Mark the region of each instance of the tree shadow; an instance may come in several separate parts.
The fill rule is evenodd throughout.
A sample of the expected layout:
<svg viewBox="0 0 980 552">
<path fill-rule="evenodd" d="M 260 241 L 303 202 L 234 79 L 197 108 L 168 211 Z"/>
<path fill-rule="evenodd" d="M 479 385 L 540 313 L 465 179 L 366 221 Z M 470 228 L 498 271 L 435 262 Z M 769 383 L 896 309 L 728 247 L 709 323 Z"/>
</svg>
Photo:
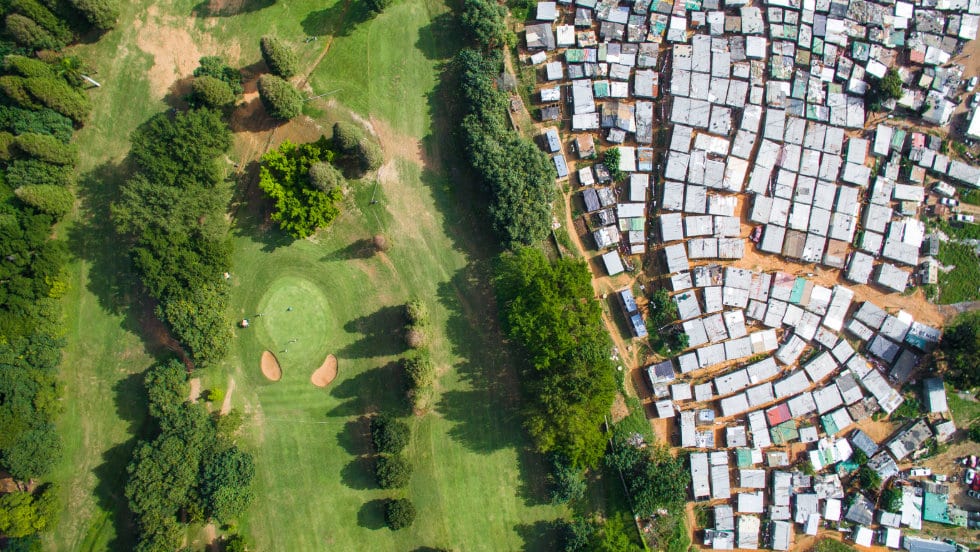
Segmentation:
<svg viewBox="0 0 980 552">
<path fill-rule="evenodd" d="M 392 361 L 373 369 L 366 370 L 351 378 L 346 379 L 331 389 L 330 396 L 346 401 L 326 413 L 326 417 L 340 417 L 361 416 L 375 412 L 381 409 L 379 405 L 384 405 L 384 410 L 396 416 L 406 416 L 412 413 L 405 392 L 405 379 L 400 362 Z M 362 427 L 347 427 L 351 432 L 347 438 L 352 444 L 355 436 L 367 434 L 366 416 L 358 421 L 366 425 Z M 363 453 L 358 449 L 349 453 L 358 454 Z M 365 442 L 369 442 L 369 437 L 365 437 Z"/>
<path fill-rule="evenodd" d="M 139 436 L 146 433 L 147 413 L 145 403 L 144 373 L 133 373 L 119 380 L 113 387 L 113 398 L 118 418 L 127 422 L 126 434 L 133 436 L 126 441 L 116 445 L 103 452 L 102 462 L 91 471 L 97 480 L 94 492 L 99 508 L 108 513 L 109 519 L 115 528 L 113 541 L 107 544 L 110 550 L 134 549 L 136 534 L 131 512 L 124 494 L 126 467 L 130 461 Z"/>
<path fill-rule="evenodd" d="M 368 502 L 364 503 L 358 512 L 357 516 L 358 526 L 372 530 L 376 530 L 383 529 L 386 525 L 384 519 L 384 511 L 386 499 L 376 499 Z"/>
<path fill-rule="evenodd" d="M 374 467 L 375 461 L 372 456 L 361 456 L 354 459 L 345 466 L 341 471 L 341 480 L 344 485 L 353 490 L 368 490 L 377 489 L 378 487 L 374 474 Z"/>
<path fill-rule="evenodd" d="M 271 117 L 267 112 L 259 96 L 253 98 L 242 102 L 236 105 L 229 118 L 229 126 L 233 133 L 258 133 L 272 130 L 286 123 L 287 122 Z"/>
<path fill-rule="evenodd" d="M 261 251 L 269 253 L 279 248 L 291 245 L 295 240 L 271 222 L 272 205 L 266 198 L 258 186 L 260 162 L 253 159 L 237 175 L 238 182 L 234 187 L 234 192 L 231 204 L 233 219 L 232 234 L 241 237 L 246 237 L 257 243 L 262 244 Z"/>
<path fill-rule="evenodd" d="M 163 99 L 164 103 L 172 108 L 185 111 L 188 107 L 187 98 L 191 92 L 191 87 L 195 77 L 191 76 L 186 76 L 173 82 L 168 89 Z"/>
<path fill-rule="evenodd" d="M 452 12 L 445 12 L 431 19 L 428 25 L 420 28 L 415 46 L 428 60 L 444 60 L 453 57 L 459 50 L 459 46 L 462 42 L 462 34 L 460 30 L 460 26 Z"/>
<path fill-rule="evenodd" d="M 193 8 L 191 13 L 197 17 L 229 17 L 259 11 L 275 4 L 277 0 L 204 0 Z"/>
<path fill-rule="evenodd" d="M 337 357 L 351 359 L 398 355 L 407 351 L 403 335 L 403 329 L 406 322 L 403 307 L 399 305 L 382 307 L 375 312 L 371 314 L 357 318 L 345 324 L 344 330 L 350 333 L 361 334 L 358 340 L 337 352 Z"/>
<path fill-rule="evenodd" d="M 359 25 L 372 19 L 375 15 L 368 7 L 364 0 L 339 0 L 328 8 L 308 13 L 301 23 L 302 28 L 307 35 L 315 37 L 330 35 L 334 37 L 342 37 L 349 36 Z"/>
<path fill-rule="evenodd" d="M 357 240 L 346 246 L 337 249 L 331 252 L 320 259 L 322 261 L 343 261 L 372 258 L 377 255 L 378 251 L 372 239 L 368 238 L 363 238 Z"/>
<path fill-rule="evenodd" d="M 558 535 L 554 525 L 555 524 L 549 521 L 542 520 L 529 524 L 519 524 L 515 526 L 515 531 L 520 535 L 524 542 L 523 551 L 554 550 Z"/>
<path fill-rule="evenodd" d="M 349 455 L 356 456 L 370 454 L 372 450 L 370 442 L 370 420 L 368 416 L 363 416 L 347 422 L 344 426 L 344 430 L 337 434 L 337 442 Z"/>
</svg>

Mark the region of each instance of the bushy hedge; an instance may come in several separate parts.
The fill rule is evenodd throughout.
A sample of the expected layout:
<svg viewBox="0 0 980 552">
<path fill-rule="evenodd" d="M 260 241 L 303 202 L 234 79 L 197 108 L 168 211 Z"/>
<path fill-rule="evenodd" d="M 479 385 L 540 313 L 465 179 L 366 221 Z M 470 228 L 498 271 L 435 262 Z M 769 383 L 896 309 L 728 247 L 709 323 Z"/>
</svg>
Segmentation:
<svg viewBox="0 0 980 552">
<path fill-rule="evenodd" d="M 15 13 L 11 13 L 5 19 L 5 29 L 7 34 L 13 38 L 15 42 L 25 47 L 33 50 L 46 49 L 57 49 L 64 45 L 40 25 L 28 17 Z"/>
<path fill-rule="evenodd" d="M 23 77 L 53 77 L 57 75 L 49 64 L 38 59 L 24 56 L 11 54 L 3 58 L 3 68 L 5 72 L 16 74 Z"/>
<path fill-rule="evenodd" d="M 65 45 L 73 39 L 73 35 L 66 23 L 45 6 L 36 0 L 10 0 L 9 4 L 9 8 L 11 12 L 20 14 L 31 19 L 49 33 L 59 43 L 59 47 Z"/>
<path fill-rule="evenodd" d="M 14 134 L 35 133 L 52 135 L 61 141 L 66 143 L 71 140 L 74 130 L 72 123 L 70 119 L 48 108 L 43 108 L 36 110 L 24 109 L 12 106 L 0 105 L 0 129 L 4 129 Z"/>
<path fill-rule="evenodd" d="M 385 520 L 388 527 L 393 530 L 399 530 L 411 526 L 414 522 L 417 516 L 417 512 L 413 503 L 407 498 L 396 499 L 388 500 L 385 505 Z"/>
<path fill-rule="evenodd" d="M 82 14 L 92 27 L 102 31 L 109 30 L 115 27 L 118 18 L 120 13 L 119 0 L 70 0 L 72 6 Z"/>
<path fill-rule="evenodd" d="M 227 65 L 221 57 L 217 56 L 206 56 L 199 59 L 199 65 L 194 71 L 193 76 L 198 77 L 209 76 L 220 80 L 224 82 L 228 85 L 235 97 L 240 96 L 243 92 L 243 79 L 240 71 Z"/>
<path fill-rule="evenodd" d="M 329 193 L 343 186 L 345 182 L 343 175 L 338 169 L 328 162 L 318 161 L 311 165 L 308 172 L 309 183 L 316 189 L 325 193 Z"/>
<path fill-rule="evenodd" d="M 61 79 L 56 78 L 35 77 L 24 80 L 24 86 L 27 91 L 36 101 L 69 118 L 80 126 L 88 116 L 91 106 L 88 97 Z"/>
<path fill-rule="evenodd" d="M 56 165 L 74 165 L 78 160 L 78 148 L 72 144 L 65 144 L 53 136 L 44 134 L 32 133 L 25 133 L 16 136 L 13 143 L 15 147 L 28 156 Z"/>
<path fill-rule="evenodd" d="M 333 141 L 336 149 L 340 152 L 346 154 L 353 153 L 362 139 L 363 134 L 357 126 L 350 123 L 340 122 L 336 122 L 333 127 Z"/>
<path fill-rule="evenodd" d="M 290 47 L 277 37 L 267 35 L 260 38 L 260 48 L 263 59 L 273 74 L 286 79 L 290 78 L 296 74 L 298 65 L 298 60 L 295 54 Z"/>
<path fill-rule="evenodd" d="M 196 77 L 192 83 L 191 90 L 192 103 L 202 106 L 212 108 L 221 108 L 232 104 L 235 100 L 235 95 L 229 85 L 225 82 L 214 77 L 205 75 L 205 76 Z"/>
<path fill-rule="evenodd" d="M 37 110 L 45 107 L 35 100 L 28 91 L 26 85 L 26 78 L 13 75 L 4 75 L 0 77 L 0 93 L 11 102 L 26 110 Z"/>
<path fill-rule="evenodd" d="M 75 181 L 76 175 L 73 167 L 48 163 L 38 159 L 15 159 L 6 167 L 6 181 L 23 185 L 55 185 L 65 187 L 71 186 Z"/>
<path fill-rule="evenodd" d="M 410 439 L 410 429 L 406 423 L 391 416 L 385 413 L 381 413 L 372 418 L 371 423 L 371 429 L 372 441 L 376 451 L 380 454 L 389 454 L 393 455 L 398 454 L 407 446 Z"/>
<path fill-rule="evenodd" d="M 258 81 L 258 90 L 260 98 L 269 115 L 275 119 L 288 120 L 301 114 L 303 99 L 298 90 L 288 82 L 274 75 L 266 74 L 260 77 Z"/>
<path fill-rule="evenodd" d="M 377 458 L 375 466 L 375 475 L 379 486 L 383 489 L 392 489 L 405 487 L 410 481 L 413 469 L 411 463 L 400 454 L 394 455 L 382 455 Z"/>
<path fill-rule="evenodd" d="M 335 149 L 343 155 L 344 159 L 352 162 L 361 173 L 378 169 L 383 163 L 383 153 L 379 145 L 367 138 L 361 130 L 355 125 L 348 123 L 336 122 L 333 128 L 333 141 Z"/>
<path fill-rule="evenodd" d="M 61 186 L 51 185 L 29 185 L 21 186 L 15 190 L 15 194 L 20 200 L 44 213 L 60 218 L 72 210 L 74 197 L 70 190 Z"/>
</svg>

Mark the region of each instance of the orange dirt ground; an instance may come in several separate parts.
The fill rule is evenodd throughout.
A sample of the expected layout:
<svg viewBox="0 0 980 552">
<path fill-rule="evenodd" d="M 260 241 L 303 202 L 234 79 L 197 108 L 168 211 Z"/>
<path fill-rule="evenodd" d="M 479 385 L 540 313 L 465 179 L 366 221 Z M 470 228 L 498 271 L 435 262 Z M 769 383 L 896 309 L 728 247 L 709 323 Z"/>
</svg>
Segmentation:
<svg viewBox="0 0 980 552">
<path fill-rule="evenodd" d="M 261 363 L 261 369 L 264 376 L 271 381 L 279 381 L 282 376 L 282 369 L 275 355 L 270 351 L 267 350 L 262 352 Z"/>
<path fill-rule="evenodd" d="M 329 354 L 319 368 L 311 375 L 311 383 L 318 387 L 325 387 L 331 383 L 336 377 L 338 373 L 338 363 L 337 359 L 333 354 Z"/>
</svg>

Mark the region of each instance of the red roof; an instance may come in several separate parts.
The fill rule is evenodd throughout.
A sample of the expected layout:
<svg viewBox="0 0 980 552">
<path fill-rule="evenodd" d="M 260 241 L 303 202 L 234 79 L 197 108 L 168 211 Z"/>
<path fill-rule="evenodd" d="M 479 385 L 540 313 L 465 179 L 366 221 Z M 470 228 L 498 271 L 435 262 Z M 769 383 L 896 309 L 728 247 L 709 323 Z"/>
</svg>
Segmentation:
<svg viewBox="0 0 980 552">
<path fill-rule="evenodd" d="M 790 411 L 786 403 L 783 403 L 766 410 L 766 416 L 770 426 L 775 426 L 792 418 Z"/>
</svg>

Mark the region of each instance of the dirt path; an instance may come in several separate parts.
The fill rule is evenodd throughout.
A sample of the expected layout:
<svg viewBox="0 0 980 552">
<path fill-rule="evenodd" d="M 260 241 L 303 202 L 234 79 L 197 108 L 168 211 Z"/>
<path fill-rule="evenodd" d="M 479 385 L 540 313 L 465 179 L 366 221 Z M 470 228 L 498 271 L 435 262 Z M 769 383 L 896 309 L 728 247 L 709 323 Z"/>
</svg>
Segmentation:
<svg viewBox="0 0 980 552">
<path fill-rule="evenodd" d="M 236 387 L 236 383 L 233 377 L 229 376 L 228 381 L 227 387 L 222 405 L 220 412 L 221 415 L 227 415 L 231 411 L 232 405 L 232 396 L 234 391 Z"/>
<path fill-rule="evenodd" d="M 189 395 L 188 400 L 192 403 L 196 403 L 200 397 L 201 391 L 201 383 L 200 378 L 192 378 L 189 382 Z"/>
<path fill-rule="evenodd" d="M 302 80 L 298 83 L 298 87 L 301 91 L 306 86 L 313 71 L 318 67 L 329 51 L 334 39 L 335 35 L 331 34 L 328 39 L 327 39 L 323 49 L 310 68 L 304 75 Z M 342 12 L 336 26 L 336 29 L 342 28 L 351 4 L 351 0 L 345 0 Z"/>
</svg>

